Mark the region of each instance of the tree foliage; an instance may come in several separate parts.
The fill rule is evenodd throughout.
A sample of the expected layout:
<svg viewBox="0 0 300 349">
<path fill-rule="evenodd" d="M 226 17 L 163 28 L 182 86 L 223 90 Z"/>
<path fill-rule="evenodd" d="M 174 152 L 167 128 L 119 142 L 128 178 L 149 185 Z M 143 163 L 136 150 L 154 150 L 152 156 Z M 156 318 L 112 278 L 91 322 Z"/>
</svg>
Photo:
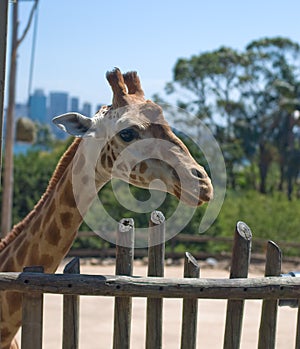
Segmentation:
<svg viewBox="0 0 300 349">
<path fill-rule="evenodd" d="M 173 72 L 173 81 L 167 84 L 166 89 L 167 93 L 179 94 L 178 105 L 194 115 L 193 120 L 194 127 L 199 127 L 199 119 L 209 125 L 220 144 L 226 163 L 229 185 L 235 189 L 238 171 L 247 166 L 258 169 L 259 179 L 252 182 L 261 193 L 266 193 L 272 189 L 267 187 L 267 179 L 270 175 L 270 168 L 275 164 L 279 167 L 280 174 L 277 186 L 280 190 L 285 190 L 290 200 L 292 196 L 292 191 L 300 169 L 299 131 L 300 87 L 300 72 L 299 68 L 300 50 L 300 45 L 287 38 L 275 37 L 251 41 L 242 52 L 226 47 L 192 56 L 191 58 L 181 58 L 176 62 Z M 189 128 L 192 122 L 189 120 Z"/>
<path fill-rule="evenodd" d="M 15 179 L 13 197 L 13 224 L 15 224 L 25 217 L 32 209 L 38 201 L 46 189 L 49 181 L 57 164 L 59 159 L 70 143 L 70 139 L 66 142 L 56 142 L 56 146 L 46 151 L 37 146 L 25 154 L 20 153 L 20 154 L 14 156 L 14 175 Z"/>
</svg>

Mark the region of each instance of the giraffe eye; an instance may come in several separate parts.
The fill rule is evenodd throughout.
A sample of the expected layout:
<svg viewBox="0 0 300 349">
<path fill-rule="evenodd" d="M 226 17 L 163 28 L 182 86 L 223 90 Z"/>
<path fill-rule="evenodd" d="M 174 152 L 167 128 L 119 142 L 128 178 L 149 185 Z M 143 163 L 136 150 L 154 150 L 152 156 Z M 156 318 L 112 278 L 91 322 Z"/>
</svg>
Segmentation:
<svg viewBox="0 0 300 349">
<path fill-rule="evenodd" d="M 135 129 L 131 128 L 127 128 L 119 132 L 119 135 L 121 139 L 125 142 L 131 142 L 133 140 L 138 138 L 138 133 Z"/>
</svg>

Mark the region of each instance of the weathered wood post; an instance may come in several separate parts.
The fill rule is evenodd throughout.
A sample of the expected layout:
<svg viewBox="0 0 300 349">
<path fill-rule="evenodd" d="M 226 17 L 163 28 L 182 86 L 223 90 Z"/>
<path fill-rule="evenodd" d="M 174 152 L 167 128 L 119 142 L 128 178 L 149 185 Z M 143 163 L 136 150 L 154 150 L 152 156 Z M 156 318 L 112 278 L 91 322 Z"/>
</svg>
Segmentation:
<svg viewBox="0 0 300 349">
<path fill-rule="evenodd" d="M 62 349 L 78 349 L 79 327 L 79 295 L 64 295 L 63 298 L 63 340 Z M 64 274 L 80 274 L 80 262 L 78 257 L 71 260 L 64 268 Z"/>
<path fill-rule="evenodd" d="M 296 336 L 295 345 L 295 349 L 300 349 L 300 298 L 298 301 L 298 306 L 297 321 Z"/>
<path fill-rule="evenodd" d="M 8 8 L 8 1 L 0 1 L 0 172 L 2 168 L 2 145 L 3 141 L 2 137 L 3 131 L 4 109 L 4 95 L 5 83 L 6 61 L 7 35 L 7 30 Z"/>
<path fill-rule="evenodd" d="M 42 349 L 43 322 L 43 294 L 38 292 L 32 292 L 28 293 L 24 293 L 23 296 L 22 323 L 21 348 L 24 349 Z M 43 266 L 34 266 L 32 267 L 25 267 L 23 271 L 25 273 L 43 273 L 44 271 Z"/>
<path fill-rule="evenodd" d="M 231 263 L 230 278 L 247 278 L 250 259 L 252 236 L 251 230 L 245 223 L 241 221 L 237 223 L 235 232 Z M 244 307 L 244 300 L 228 300 L 224 340 L 224 349 L 238 349 L 240 345 Z"/>
<path fill-rule="evenodd" d="M 181 340 L 181 349 L 196 349 L 197 329 L 198 302 L 198 299 L 183 299 L 182 325 Z M 194 257 L 190 253 L 186 252 L 185 254 L 184 269 L 184 278 L 199 278 L 200 274 L 200 268 L 198 263 Z"/>
<path fill-rule="evenodd" d="M 149 225 L 149 238 L 148 261 L 148 277 L 164 277 L 165 242 L 165 216 L 159 211 L 155 211 L 151 213 Z M 149 298 L 147 300 L 147 308 L 146 341 L 146 349 L 158 349 L 162 348 L 162 320 L 163 298 Z"/>
<path fill-rule="evenodd" d="M 278 304 L 278 300 L 264 300 L 262 304 L 261 322 L 260 323 L 259 336 L 258 349 L 274 349 L 275 347 L 276 334 L 277 316 Z M 273 242 L 269 241 L 267 246 L 267 250 L 265 272 L 265 277 L 272 276 L 280 276 L 281 272 L 281 266 L 282 256 L 280 248 Z"/>
<path fill-rule="evenodd" d="M 118 226 L 116 241 L 116 275 L 124 275 L 131 276 L 133 270 L 134 248 L 134 221 L 131 219 L 122 219 Z M 132 301 L 131 297 L 115 297 L 114 322 L 113 349 L 129 349 L 130 347 L 131 315 L 132 311 Z"/>
</svg>

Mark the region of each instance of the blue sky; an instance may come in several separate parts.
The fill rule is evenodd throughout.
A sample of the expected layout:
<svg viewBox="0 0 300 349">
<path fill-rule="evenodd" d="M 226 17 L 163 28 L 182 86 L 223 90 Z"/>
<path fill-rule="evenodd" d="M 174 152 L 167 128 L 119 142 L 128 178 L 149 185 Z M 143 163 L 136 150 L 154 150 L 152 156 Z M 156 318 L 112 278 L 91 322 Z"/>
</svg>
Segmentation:
<svg viewBox="0 0 300 349">
<path fill-rule="evenodd" d="M 226 0 L 212 0 L 208 1 L 198 0 L 154 0 L 150 1 L 134 0 L 40 0 L 38 23 L 38 31 L 33 82 L 33 88 L 44 88 L 45 92 L 54 91 L 67 91 L 72 96 L 78 96 L 81 102 L 90 101 L 95 109 L 97 103 L 110 103 L 111 93 L 105 78 L 105 72 L 118 65 L 123 71 L 138 70 L 146 96 L 150 97 L 157 92 L 162 92 L 166 83 L 172 79 L 172 70 L 178 57 L 189 57 L 194 54 L 218 48 L 223 45 L 242 50 L 251 40 L 267 37 L 283 36 L 299 42 L 299 22 L 300 0 L 254 0 L 250 1 Z M 17 101 L 26 102 L 28 95 L 29 64 L 32 39 L 32 29 L 19 49 L 17 84 Z M 20 34 L 26 22 L 32 2 L 20 2 Z"/>
</svg>

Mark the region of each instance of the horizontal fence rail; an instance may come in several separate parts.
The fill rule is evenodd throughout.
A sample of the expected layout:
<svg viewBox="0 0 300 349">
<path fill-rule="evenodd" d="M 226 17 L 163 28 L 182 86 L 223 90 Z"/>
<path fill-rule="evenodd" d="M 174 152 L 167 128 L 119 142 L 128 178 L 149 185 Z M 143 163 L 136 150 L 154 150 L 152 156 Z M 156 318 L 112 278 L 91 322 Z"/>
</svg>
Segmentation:
<svg viewBox="0 0 300 349">
<path fill-rule="evenodd" d="M 167 242 L 169 246 L 165 253 L 165 258 L 179 259 L 183 258 L 182 252 L 176 251 L 176 246 L 180 243 L 188 245 L 191 244 L 198 244 L 213 243 L 214 245 L 218 244 L 227 246 L 228 252 L 224 251 L 215 252 L 209 251 L 193 251 L 193 257 L 199 260 L 204 260 L 210 257 L 213 257 L 218 260 L 230 260 L 232 256 L 230 250 L 232 249 L 234 242 L 234 238 L 230 237 L 200 235 L 180 234 L 175 236 Z M 90 258 L 94 257 L 103 259 L 115 256 L 115 248 L 111 247 L 106 247 L 104 241 L 100 247 L 73 248 L 69 251 L 68 256 L 71 257 Z M 251 254 L 251 262 L 265 262 L 265 252 L 268 239 L 256 238 L 252 241 Z M 287 251 L 291 249 L 295 250 L 300 249 L 300 243 L 283 241 L 275 241 L 279 246 Z M 78 234 L 78 238 L 90 238 L 100 236 L 101 238 L 101 232 L 81 231 Z M 135 258 L 142 258 L 147 257 L 148 253 L 147 249 L 140 248 L 135 250 Z M 283 262 L 300 263 L 300 258 L 296 256 L 285 256 L 283 258 Z"/>
<path fill-rule="evenodd" d="M 231 245 L 235 239 L 233 237 L 221 236 L 200 235 L 184 234 L 179 234 L 172 238 L 171 242 L 175 242 L 198 243 L 204 243 L 208 242 L 223 243 Z M 300 248 L 300 243 L 298 242 L 280 240 L 276 243 L 282 247 L 280 248 Z M 78 238 L 87 237 L 93 237 L 98 236 L 100 237 L 106 235 L 102 232 L 84 231 L 78 231 Z M 265 246 L 268 241 L 268 239 L 259 238 L 255 238 L 253 242 L 254 245 L 262 249 L 265 249 Z"/>
<path fill-rule="evenodd" d="M 5 272 L 0 274 L 0 291 L 38 292 L 42 293 L 76 295 L 117 296 L 167 298 L 188 298 L 211 299 L 300 299 L 300 278 L 286 277 L 271 277 L 240 279 L 171 278 L 149 277 L 135 277 L 111 275 L 93 275 L 75 274 L 71 275 L 65 274 L 54 274 Z"/>
</svg>

